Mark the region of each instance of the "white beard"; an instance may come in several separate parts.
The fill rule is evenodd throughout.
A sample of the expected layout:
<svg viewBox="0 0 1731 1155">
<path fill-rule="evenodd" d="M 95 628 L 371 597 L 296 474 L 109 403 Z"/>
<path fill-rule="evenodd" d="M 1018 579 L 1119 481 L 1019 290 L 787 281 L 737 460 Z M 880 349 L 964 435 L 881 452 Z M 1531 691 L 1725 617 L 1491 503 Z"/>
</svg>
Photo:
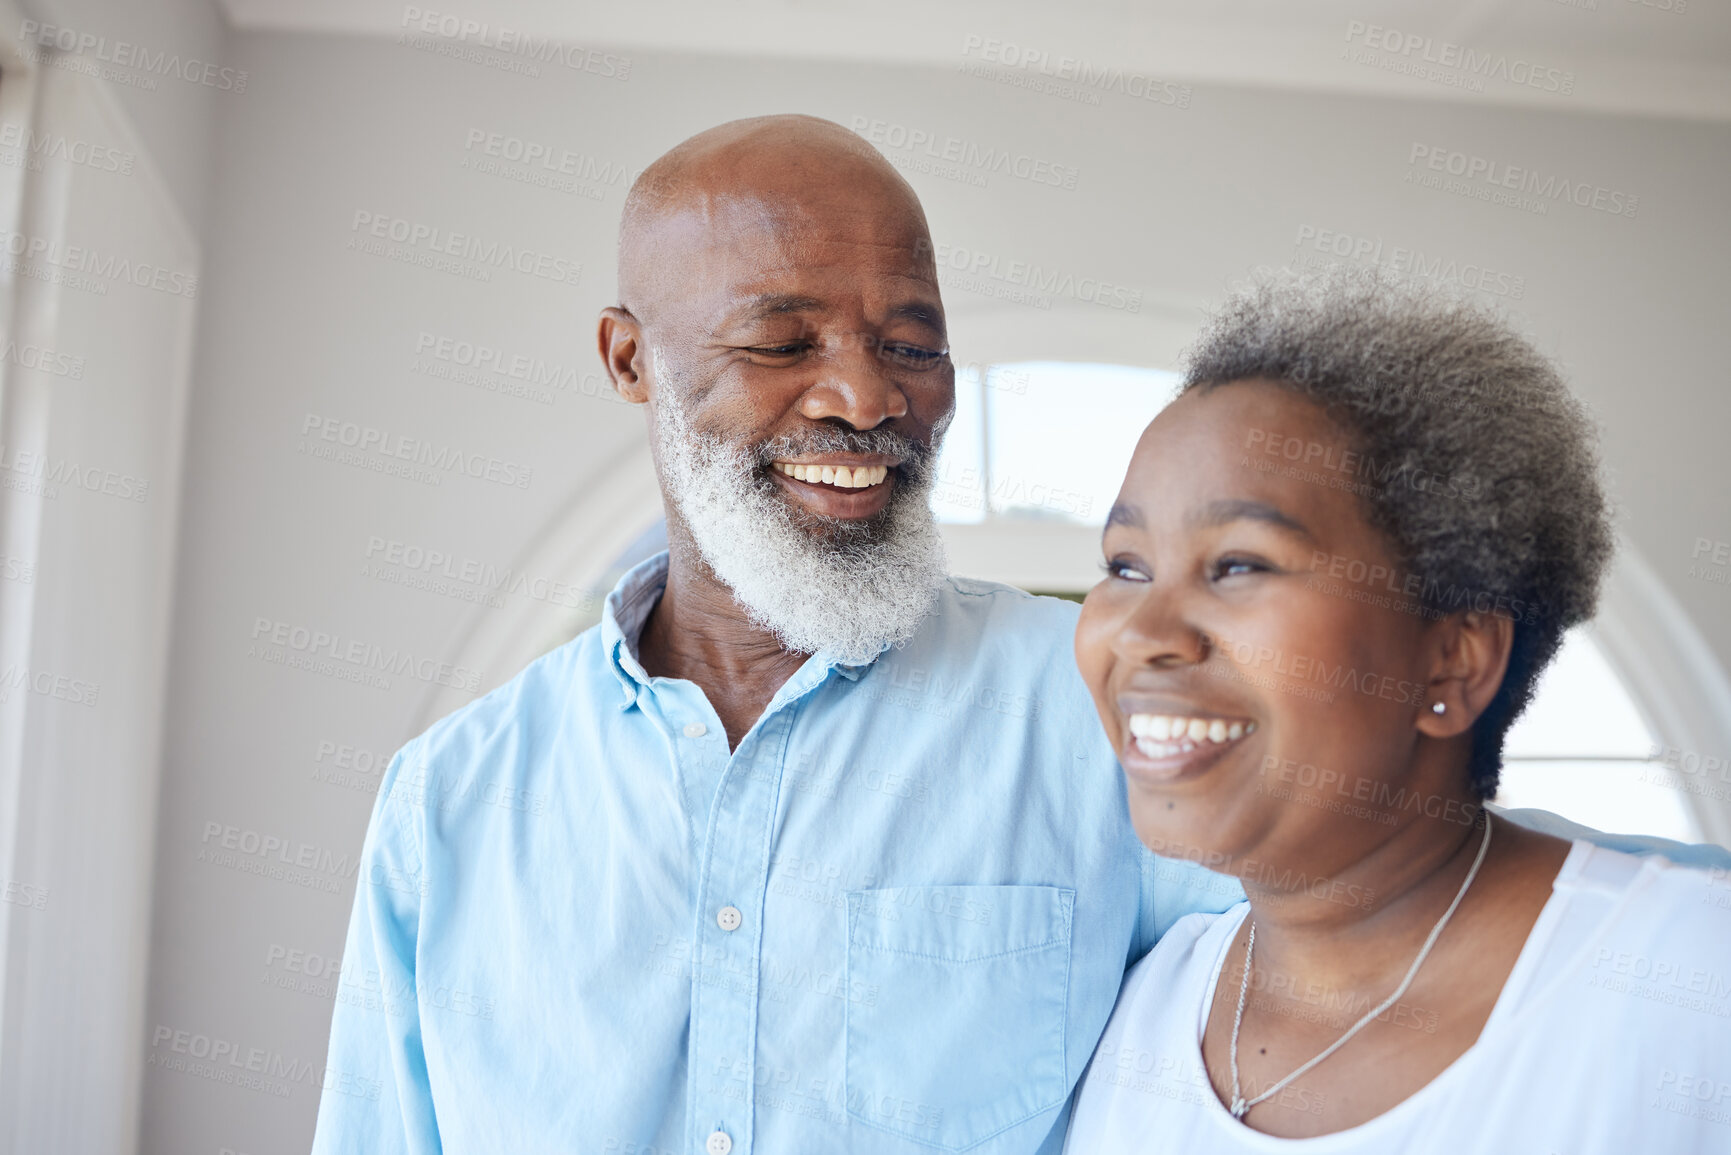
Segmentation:
<svg viewBox="0 0 1731 1155">
<path fill-rule="evenodd" d="M 929 448 L 889 431 L 818 430 L 747 449 L 694 429 L 684 408 L 685 390 L 657 348 L 652 350 L 658 401 L 653 425 L 663 482 L 706 563 L 755 625 L 772 633 L 786 650 L 801 653 L 827 652 L 845 665 L 869 662 L 886 647 L 907 641 L 933 605 L 948 567 L 929 502 L 938 429 Z M 768 475 L 771 460 L 804 454 L 839 451 L 887 453 L 902 457 L 887 508 L 864 522 L 838 521 L 797 508 Z"/>
</svg>

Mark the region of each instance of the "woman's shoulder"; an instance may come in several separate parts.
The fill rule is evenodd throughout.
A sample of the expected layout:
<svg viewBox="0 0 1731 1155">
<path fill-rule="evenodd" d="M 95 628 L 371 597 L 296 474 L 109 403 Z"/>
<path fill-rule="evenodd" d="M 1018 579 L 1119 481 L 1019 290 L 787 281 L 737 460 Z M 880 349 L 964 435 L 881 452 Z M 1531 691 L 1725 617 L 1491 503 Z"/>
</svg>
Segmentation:
<svg viewBox="0 0 1731 1155">
<path fill-rule="evenodd" d="M 1222 949 L 1241 923 L 1248 910 L 1248 902 L 1241 902 L 1221 913 L 1197 912 L 1180 917 L 1162 936 L 1155 945 L 1127 974 L 1119 1002 L 1121 1008 L 1135 1001 L 1146 992 L 1153 992 L 1161 1004 L 1173 1003 L 1172 993 L 1184 979 L 1205 983 L 1210 979 Z"/>
<path fill-rule="evenodd" d="M 1677 865 L 1657 855 L 1637 856 L 1578 841 L 1555 885 L 1558 894 L 1588 910 L 1599 911 L 1597 931 L 1570 943 L 1570 971 L 1579 989 L 1621 996 L 1612 1001 L 1627 1017 L 1659 1021 L 1667 1032 L 1710 1024 L 1721 1033 L 1731 1017 L 1731 871 Z"/>
</svg>

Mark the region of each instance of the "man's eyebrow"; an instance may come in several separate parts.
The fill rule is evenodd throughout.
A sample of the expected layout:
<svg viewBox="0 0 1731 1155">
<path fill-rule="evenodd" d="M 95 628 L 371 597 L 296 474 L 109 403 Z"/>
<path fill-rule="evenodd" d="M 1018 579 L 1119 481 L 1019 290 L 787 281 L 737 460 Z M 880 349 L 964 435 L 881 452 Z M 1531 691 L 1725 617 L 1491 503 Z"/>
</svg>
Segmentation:
<svg viewBox="0 0 1731 1155">
<path fill-rule="evenodd" d="M 785 314 L 815 311 L 823 308 L 823 303 L 815 297 L 783 293 L 765 293 L 748 298 L 730 312 L 730 319 L 743 322 L 755 321 Z"/>
<path fill-rule="evenodd" d="M 1216 501 L 1207 506 L 1200 512 L 1187 516 L 1186 521 L 1192 528 L 1209 528 L 1221 526 L 1237 520 L 1246 519 L 1262 522 L 1315 541 L 1315 537 L 1307 527 L 1275 506 L 1260 501 L 1237 499 Z"/>
<path fill-rule="evenodd" d="M 936 307 L 920 302 L 907 302 L 892 308 L 889 314 L 889 321 L 910 320 L 923 325 L 938 334 L 944 334 L 946 330 L 942 312 Z"/>
</svg>

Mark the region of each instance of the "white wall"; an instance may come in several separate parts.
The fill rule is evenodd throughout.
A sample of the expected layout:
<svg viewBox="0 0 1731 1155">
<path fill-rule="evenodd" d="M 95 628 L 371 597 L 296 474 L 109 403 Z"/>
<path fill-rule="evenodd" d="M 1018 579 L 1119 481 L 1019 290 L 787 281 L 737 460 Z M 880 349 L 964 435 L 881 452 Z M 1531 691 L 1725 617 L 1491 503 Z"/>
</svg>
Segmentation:
<svg viewBox="0 0 1731 1155">
<path fill-rule="evenodd" d="M 164 1028 L 270 1052 L 280 1072 L 315 1072 L 278 1095 L 153 1068 L 145 1074 L 144 1152 L 303 1150 L 310 1136 L 336 980 L 289 969 L 307 954 L 334 966 L 354 887 L 351 873 L 383 759 L 436 707 L 471 697 L 398 673 L 381 689 L 274 661 L 295 651 L 266 644 L 276 624 L 454 663 L 479 631 L 547 605 L 509 592 L 499 610 L 373 577 L 368 543 L 378 538 L 545 578 L 584 577 L 614 547 L 567 542 L 554 563 L 536 541 L 596 492 L 627 494 L 636 519 L 647 512 L 640 415 L 596 394 L 593 315 L 612 300 L 612 251 L 622 183 L 591 199 L 474 171 L 470 130 L 520 137 L 633 171 L 688 134 L 731 117 L 790 110 L 895 123 L 1076 167 L 1073 191 L 994 174 L 976 184 L 913 173 L 938 242 L 1126 286 L 1141 294 L 1135 313 L 1054 298 L 1048 308 L 993 299 L 946 276 L 957 360 L 997 361 L 1037 356 L 1172 366 L 1205 305 L 1253 266 L 1290 262 L 1301 228 L 1337 230 L 1504 272 L 1522 296 L 1510 302 L 1601 415 L 1625 531 L 1718 654 L 1731 664 L 1731 588 L 1687 576 L 1696 538 L 1731 539 L 1722 450 L 1731 410 L 1717 356 L 1731 256 L 1723 192 L 1731 183 L 1731 131 L 1724 127 L 1453 105 L 1196 88 L 1184 109 L 1108 96 L 1090 107 L 943 70 L 724 61 L 633 53 L 628 81 L 552 69 L 533 79 L 383 41 L 246 33 L 223 49 L 251 77 L 245 99 L 223 100 L 193 411 L 157 861 L 148 1025 L 153 1038 Z M 1415 142 L 1465 151 L 1639 196 L 1633 219 L 1556 203 L 1542 216 L 1407 183 Z M 496 268 L 484 283 L 354 250 L 356 212 L 391 216 L 583 263 L 575 288 Z M 533 467 L 526 488 L 447 474 L 435 485 L 311 457 L 310 414 Z M 420 334 L 484 344 L 575 370 L 549 406 L 417 372 Z M 370 752 L 371 770 L 341 768 L 331 748 Z M 291 880 L 259 874 L 305 854 L 312 865 Z M 513 675 L 509 662 L 479 670 L 481 691 Z M 275 857 L 246 853 L 254 838 L 282 840 Z"/>
<path fill-rule="evenodd" d="M 108 86 L 85 74 L 86 55 L 41 53 L 24 35 L 33 21 L 68 27 L 92 38 L 126 36 L 163 45 L 211 43 L 221 32 L 214 11 L 197 5 L 66 3 L 22 9 L 0 2 L 0 110 L 7 259 L 0 275 L 0 654 L 0 1025 L 0 1152 L 103 1153 L 129 1149 L 138 1130 L 155 833 L 185 412 L 200 260 L 196 228 L 185 218 L 206 194 L 211 116 L 199 107 L 204 94 L 159 86 Z"/>
</svg>

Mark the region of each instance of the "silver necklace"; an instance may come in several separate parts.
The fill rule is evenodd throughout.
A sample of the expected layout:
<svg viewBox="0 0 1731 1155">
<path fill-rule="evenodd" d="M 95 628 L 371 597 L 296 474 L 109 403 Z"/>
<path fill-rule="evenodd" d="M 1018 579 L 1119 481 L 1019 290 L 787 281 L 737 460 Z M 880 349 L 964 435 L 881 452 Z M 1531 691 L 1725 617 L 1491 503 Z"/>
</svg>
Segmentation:
<svg viewBox="0 0 1731 1155">
<path fill-rule="evenodd" d="M 1409 987 L 1448 922 L 1460 904 L 1484 860 L 1490 840 L 1490 811 L 1484 808 L 1485 830 L 1476 858 L 1453 901 L 1435 925 L 1399 986 L 1381 1003 L 1361 1018 L 1331 1045 L 1256 1097 L 1246 1100 L 1241 1095 L 1238 1062 L 1238 1044 L 1250 977 L 1255 935 L 1255 922 L 1251 921 L 1241 982 L 1230 1045 L 1230 1059 L 1233 1083 L 1230 1110 L 1235 1119 L 1242 1120 L 1250 1108 L 1272 1097 L 1330 1056 L 1381 1014 L 1396 1004 Z"/>
</svg>

